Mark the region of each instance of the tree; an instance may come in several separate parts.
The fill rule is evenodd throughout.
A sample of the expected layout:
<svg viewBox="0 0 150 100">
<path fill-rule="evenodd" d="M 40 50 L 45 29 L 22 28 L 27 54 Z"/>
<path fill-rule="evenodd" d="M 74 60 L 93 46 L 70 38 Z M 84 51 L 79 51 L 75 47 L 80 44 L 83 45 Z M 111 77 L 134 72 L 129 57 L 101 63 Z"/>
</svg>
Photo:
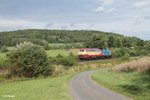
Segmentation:
<svg viewBox="0 0 150 100">
<path fill-rule="evenodd" d="M 144 46 L 144 41 L 142 40 L 138 40 L 137 42 L 137 46 L 142 47 Z"/>
<path fill-rule="evenodd" d="M 9 67 L 13 75 L 14 74 L 19 76 L 34 77 L 32 76 L 36 77 L 40 75 L 49 75 L 50 73 L 50 69 L 48 61 L 48 58 L 46 53 L 44 49 L 40 47 L 29 42 L 25 42 L 23 43 L 22 43 L 18 45 L 17 46 L 16 50 L 12 51 L 7 55 L 8 59 L 8 62 L 10 66 Z"/>
<path fill-rule="evenodd" d="M 108 38 L 108 42 L 106 43 L 108 43 L 108 47 L 115 47 L 115 38 L 113 36 L 109 36 Z"/>
<path fill-rule="evenodd" d="M 129 38 L 124 38 L 122 42 L 122 43 L 124 47 L 128 47 L 128 48 L 132 47 L 133 43 Z"/>
<path fill-rule="evenodd" d="M 105 38 L 101 36 L 94 36 L 94 37 L 86 41 L 84 45 L 87 47 L 94 48 L 100 48 L 100 49 L 108 47 L 107 46 L 107 42 Z"/>
<path fill-rule="evenodd" d="M 122 47 L 123 46 L 122 41 L 120 38 L 117 38 L 115 41 L 115 45 L 116 43 L 115 47 Z"/>
</svg>

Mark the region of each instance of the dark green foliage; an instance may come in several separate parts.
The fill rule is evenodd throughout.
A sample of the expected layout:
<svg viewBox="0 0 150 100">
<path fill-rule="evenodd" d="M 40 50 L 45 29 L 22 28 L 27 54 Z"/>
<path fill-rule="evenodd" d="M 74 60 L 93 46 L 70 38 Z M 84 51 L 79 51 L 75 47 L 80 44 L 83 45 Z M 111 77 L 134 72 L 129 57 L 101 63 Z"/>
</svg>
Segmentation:
<svg viewBox="0 0 150 100">
<path fill-rule="evenodd" d="M 110 35 L 110 34 L 107 36 L 97 35 L 85 41 L 84 45 L 85 47 L 96 48 L 101 48 L 99 49 L 106 48 L 115 48 L 113 47 L 117 48 L 124 47 L 129 48 L 133 48 L 131 47 L 137 46 L 137 41 L 140 39 L 133 37 L 126 37 L 122 36 Z M 142 43 L 138 44 L 141 45 L 142 45 Z M 141 41 L 145 42 L 142 40 L 141 40 Z"/>
<path fill-rule="evenodd" d="M 144 41 L 139 39 L 137 43 L 137 46 L 142 47 L 144 46 Z"/>
<path fill-rule="evenodd" d="M 120 57 L 124 54 L 121 53 L 121 49 L 116 49 L 112 51 L 112 57 L 117 58 L 115 57 Z"/>
<path fill-rule="evenodd" d="M 108 47 L 115 47 L 116 46 L 115 39 L 113 36 L 109 36 L 108 38 L 108 42 L 106 43 L 108 43 Z"/>
<path fill-rule="evenodd" d="M 132 40 L 128 38 L 124 38 L 122 42 L 123 46 L 124 47 L 128 47 L 128 48 L 133 46 L 133 41 Z"/>
<path fill-rule="evenodd" d="M 138 56 L 141 55 L 146 55 L 150 54 L 149 45 L 148 48 L 146 44 L 144 47 L 139 46 L 141 47 L 136 46 L 135 49 L 136 53 L 137 51 Z"/>
<path fill-rule="evenodd" d="M 108 39 L 107 43 L 109 48 L 116 47 L 122 47 L 123 45 L 122 41 L 123 43 L 123 39 L 119 37 L 113 36 L 109 36 Z"/>
<path fill-rule="evenodd" d="M 50 50 L 50 48 L 49 44 L 46 44 L 44 47 L 45 50 Z"/>
<path fill-rule="evenodd" d="M 131 56 L 137 56 L 148 55 L 150 52 L 150 51 L 145 48 L 147 47 L 143 48 L 145 47 L 137 47 L 137 46 L 133 48 L 116 48 L 112 50 L 112 55 L 114 58 L 118 57 L 122 57 L 127 54 L 129 54 Z"/>
<path fill-rule="evenodd" d="M 77 64 L 77 58 L 71 53 L 67 56 L 63 56 L 59 54 L 59 55 L 53 58 L 49 58 L 51 63 L 60 65 L 64 65 L 64 67 L 67 67 L 65 68 L 70 67 L 76 64 Z"/>
<path fill-rule="evenodd" d="M 116 48 L 118 49 L 114 49 L 112 52 L 112 56 L 115 58 L 118 57 L 122 57 L 127 54 L 130 54 L 130 50 L 127 48 Z"/>
<path fill-rule="evenodd" d="M 139 50 L 130 50 L 130 55 L 134 57 L 135 56 L 140 56 L 139 52 L 137 51 Z"/>
<path fill-rule="evenodd" d="M 28 42 L 24 42 L 26 43 L 22 43 L 18 45 L 17 46 L 16 50 L 12 51 L 8 54 L 7 53 L 9 67 L 13 75 L 14 74 L 20 76 L 32 77 L 36 77 L 40 75 L 44 75 L 45 76 L 50 74 L 50 69 L 48 61 L 47 55 L 44 49 L 43 49 L 38 46 Z"/>
<path fill-rule="evenodd" d="M 0 50 L 0 51 L 4 53 L 7 52 L 8 52 L 7 47 L 5 45 L 1 47 Z"/>
<path fill-rule="evenodd" d="M 115 47 L 123 47 L 123 44 L 121 38 L 117 38 L 116 40 L 115 38 Z"/>
<path fill-rule="evenodd" d="M 107 46 L 106 39 L 104 37 L 100 36 L 95 36 L 85 42 L 85 46 L 89 48 L 99 48 L 100 49 L 108 47 Z"/>
<path fill-rule="evenodd" d="M 150 54 L 150 41 L 148 42 L 146 42 L 145 47 L 144 45 L 145 50 L 149 51 Z"/>
<path fill-rule="evenodd" d="M 139 52 L 140 55 L 148 55 L 148 51 L 144 49 L 141 49 Z"/>
</svg>

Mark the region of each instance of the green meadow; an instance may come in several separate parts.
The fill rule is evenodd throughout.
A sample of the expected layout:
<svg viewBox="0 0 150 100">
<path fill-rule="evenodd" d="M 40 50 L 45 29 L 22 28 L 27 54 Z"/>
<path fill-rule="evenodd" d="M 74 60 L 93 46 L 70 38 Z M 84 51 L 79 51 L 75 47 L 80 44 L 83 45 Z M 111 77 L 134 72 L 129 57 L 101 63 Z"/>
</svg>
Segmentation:
<svg viewBox="0 0 150 100">
<path fill-rule="evenodd" d="M 149 96 L 150 90 L 150 75 L 145 73 L 133 72 L 128 73 L 124 72 L 125 73 L 120 72 L 122 73 L 114 72 L 110 69 L 112 68 L 103 68 L 105 69 L 100 69 L 100 70 L 96 72 L 98 73 L 93 74 L 92 77 L 95 81 L 104 86 L 105 86 L 105 87 L 117 92 L 128 96 L 136 100 L 150 100 L 150 94 Z"/>
<path fill-rule="evenodd" d="M 67 75 L 59 76 L 55 78 L 49 78 L 33 79 L 22 81 L 8 82 L 7 84 L 6 82 L 0 83 L 0 100 L 71 100 L 71 96 L 69 95 L 68 88 L 68 81 L 73 75 L 74 74 L 69 74 Z"/>
</svg>

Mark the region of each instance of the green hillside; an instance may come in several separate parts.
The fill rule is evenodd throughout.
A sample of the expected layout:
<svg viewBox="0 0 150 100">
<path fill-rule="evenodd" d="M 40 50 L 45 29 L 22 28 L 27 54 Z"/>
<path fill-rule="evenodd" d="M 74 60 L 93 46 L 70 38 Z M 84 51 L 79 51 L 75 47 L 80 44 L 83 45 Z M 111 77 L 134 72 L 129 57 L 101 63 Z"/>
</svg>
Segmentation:
<svg viewBox="0 0 150 100">
<path fill-rule="evenodd" d="M 35 44 L 44 45 L 47 43 L 81 43 L 87 40 L 92 37 L 97 36 L 103 36 L 107 41 L 109 36 L 114 36 L 116 38 L 125 39 L 123 38 L 128 38 L 132 41 L 135 42 L 139 39 L 135 37 L 125 37 L 125 36 L 114 33 L 105 32 L 97 31 L 93 31 L 77 30 L 72 31 L 66 30 L 53 30 L 37 29 L 29 29 L 27 30 L 22 30 L 7 32 L 0 32 L 0 45 L 13 46 L 14 46 L 19 43 L 25 41 L 29 41 L 35 43 Z"/>
</svg>

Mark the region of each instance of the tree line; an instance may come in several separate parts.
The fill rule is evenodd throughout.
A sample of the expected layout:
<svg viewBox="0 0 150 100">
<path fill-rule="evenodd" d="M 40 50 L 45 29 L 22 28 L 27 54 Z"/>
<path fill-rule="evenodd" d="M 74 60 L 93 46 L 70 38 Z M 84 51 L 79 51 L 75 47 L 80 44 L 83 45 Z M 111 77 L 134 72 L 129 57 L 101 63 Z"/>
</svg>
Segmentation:
<svg viewBox="0 0 150 100">
<path fill-rule="evenodd" d="M 127 37 L 114 33 L 104 32 L 98 31 L 94 31 L 76 30 L 72 30 L 74 31 L 68 30 L 55 30 L 37 29 L 29 29 L 27 30 L 22 30 L 6 32 L 0 32 L 0 46 L 6 45 L 7 46 L 14 46 L 19 43 L 23 43 L 24 41 L 28 42 L 29 41 L 35 44 L 44 45 L 48 43 L 82 43 L 88 40 L 92 37 L 96 36 L 100 36 L 104 38 L 105 39 L 109 37 L 111 41 L 115 40 L 113 39 L 116 38 L 118 39 L 116 41 L 120 41 L 120 39 L 125 38 Z M 130 40 L 134 42 L 135 41 L 137 41 L 137 38 L 133 37 L 130 37 Z M 111 38 L 110 36 L 112 36 L 115 38 Z M 118 44 L 116 45 L 120 45 L 122 44 Z M 116 42 L 118 43 L 120 42 Z"/>
<path fill-rule="evenodd" d="M 85 41 L 84 44 L 86 47 L 95 48 L 101 48 L 99 49 L 106 48 L 114 48 L 112 47 L 116 48 L 125 47 L 130 48 L 136 46 L 142 47 L 143 46 L 147 44 L 150 44 L 145 41 L 141 39 L 134 37 L 123 37 L 125 36 L 120 37 L 113 35 L 115 36 L 104 36 L 106 37 L 99 35 L 99 36 L 95 36 Z"/>
</svg>

